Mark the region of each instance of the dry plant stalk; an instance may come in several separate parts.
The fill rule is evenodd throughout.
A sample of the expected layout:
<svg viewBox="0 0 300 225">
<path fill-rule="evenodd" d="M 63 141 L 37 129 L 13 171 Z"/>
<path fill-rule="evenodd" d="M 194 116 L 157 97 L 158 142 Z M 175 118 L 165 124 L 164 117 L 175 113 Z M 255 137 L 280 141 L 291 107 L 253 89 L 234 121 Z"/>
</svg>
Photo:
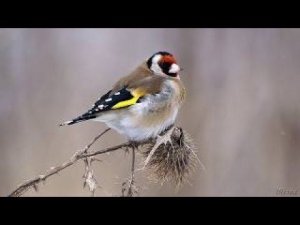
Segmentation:
<svg viewBox="0 0 300 225">
<path fill-rule="evenodd" d="M 166 139 L 160 142 L 156 140 L 156 141 L 146 144 L 145 148 L 141 149 L 141 151 L 146 160 L 145 167 L 151 170 L 150 177 L 153 180 L 161 183 L 162 184 L 167 181 L 174 181 L 178 189 L 185 181 L 188 181 L 188 177 L 195 169 L 198 162 L 203 166 L 194 151 L 195 147 L 189 134 L 181 128 L 175 127 L 169 130 L 162 135 Z M 172 132 L 168 134 L 169 131 L 173 131 Z M 151 157 L 149 157 L 152 151 Z M 164 141 L 167 139 L 167 142 Z"/>
<path fill-rule="evenodd" d="M 135 153 L 136 147 L 132 147 L 132 160 L 131 171 L 131 175 L 126 181 L 122 183 L 122 197 L 126 197 L 124 196 L 131 197 L 135 196 L 139 193 L 138 192 L 137 188 L 135 184 L 135 179 L 134 175 L 135 171 Z"/>
<path fill-rule="evenodd" d="M 33 187 L 37 191 L 38 184 L 46 181 L 46 179 L 53 175 L 82 160 L 85 164 L 84 183 L 84 187 L 87 185 L 93 197 L 98 185 L 98 183 L 94 176 L 94 172 L 91 166 L 93 161 L 98 160 L 94 156 L 110 152 L 124 149 L 127 150 L 132 149 L 132 154 L 131 175 L 122 185 L 122 196 L 135 196 L 138 192 L 135 183 L 135 179 L 134 175 L 135 171 L 135 150 L 139 149 L 145 159 L 144 169 L 150 169 L 154 178 L 162 183 L 171 180 L 175 181 L 177 187 L 187 180 L 188 175 L 195 169 L 197 161 L 202 165 L 194 151 L 195 147 L 186 131 L 183 131 L 182 128 L 172 126 L 162 133 L 156 139 L 152 139 L 145 142 L 134 143 L 128 142 L 108 148 L 96 151 L 89 152 L 90 147 L 102 136 L 111 129 L 109 128 L 98 135 L 84 148 L 76 152 L 69 160 L 58 166 L 52 167 L 45 173 L 27 181 L 18 186 L 9 196 L 12 197 L 17 197 L 21 196 Z"/>
</svg>

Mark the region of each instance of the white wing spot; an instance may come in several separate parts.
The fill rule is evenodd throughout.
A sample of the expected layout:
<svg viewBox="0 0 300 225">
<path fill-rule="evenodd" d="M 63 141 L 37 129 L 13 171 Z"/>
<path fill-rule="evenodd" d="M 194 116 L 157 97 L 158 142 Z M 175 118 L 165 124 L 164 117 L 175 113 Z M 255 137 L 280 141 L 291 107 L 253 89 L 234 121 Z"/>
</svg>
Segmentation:
<svg viewBox="0 0 300 225">
<path fill-rule="evenodd" d="M 104 101 L 106 102 L 112 101 L 112 98 L 109 98 Z"/>
<path fill-rule="evenodd" d="M 99 105 L 98 108 L 102 110 L 104 106 L 103 104 L 101 105 Z"/>
<path fill-rule="evenodd" d="M 120 92 L 117 92 L 113 95 L 120 95 Z"/>
<path fill-rule="evenodd" d="M 95 110 L 96 112 L 100 110 L 98 109 L 97 107 Z"/>
<path fill-rule="evenodd" d="M 68 125 L 74 121 L 72 119 L 71 121 L 67 121 L 59 125 L 61 126 Z"/>
</svg>

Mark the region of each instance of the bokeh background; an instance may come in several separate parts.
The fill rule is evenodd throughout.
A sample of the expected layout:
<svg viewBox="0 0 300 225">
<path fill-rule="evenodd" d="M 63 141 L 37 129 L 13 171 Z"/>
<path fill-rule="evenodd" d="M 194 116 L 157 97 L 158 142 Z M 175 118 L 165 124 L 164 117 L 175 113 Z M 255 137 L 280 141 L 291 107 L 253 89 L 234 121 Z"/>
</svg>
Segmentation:
<svg viewBox="0 0 300 225">
<path fill-rule="evenodd" d="M 181 77 L 187 88 L 187 99 L 180 113 L 177 123 L 190 133 L 198 147 L 197 154 L 206 167 L 205 171 L 198 169 L 190 178 L 190 183 L 176 192 L 172 183 L 162 185 L 151 182 L 147 179 L 147 172 L 138 171 L 136 179 L 140 196 L 276 196 L 278 188 L 300 191 L 300 29 L 0 29 L 0 195 L 5 196 L 24 180 L 31 178 L 66 160 L 77 150 L 83 147 L 97 134 L 106 128 L 102 123 L 88 122 L 61 128 L 57 126 L 60 122 L 70 119 L 86 110 L 122 76 L 127 74 L 145 59 L 157 51 L 163 50 L 173 53 L 184 70 Z M 100 156 L 102 162 L 94 163 L 94 169 L 101 188 L 97 189 L 96 196 L 119 196 L 121 192 L 121 184 L 130 174 L 130 156 L 122 151 Z M 24 196 L 90 196 L 89 190 L 83 188 L 84 165 L 80 162 L 47 180 L 45 184 L 39 185 L 39 192 L 30 191 Z M 99 149 L 126 141 L 123 137 L 112 131 L 92 148 Z"/>
</svg>

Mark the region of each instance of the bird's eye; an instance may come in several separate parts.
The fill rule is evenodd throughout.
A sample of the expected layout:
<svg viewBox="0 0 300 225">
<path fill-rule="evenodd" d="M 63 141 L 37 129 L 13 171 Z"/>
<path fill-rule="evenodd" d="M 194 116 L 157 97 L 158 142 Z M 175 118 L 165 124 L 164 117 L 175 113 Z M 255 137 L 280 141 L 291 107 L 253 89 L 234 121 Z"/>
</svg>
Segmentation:
<svg viewBox="0 0 300 225">
<path fill-rule="evenodd" d="M 171 66 L 172 65 L 168 62 L 161 61 L 160 63 L 159 61 L 159 65 L 164 73 L 167 74 L 168 73 Z"/>
<path fill-rule="evenodd" d="M 159 65 L 163 73 L 169 76 L 176 77 L 178 72 L 180 71 L 180 67 L 175 63 L 166 62 L 162 61 L 163 62 L 159 62 Z"/>
</svg>

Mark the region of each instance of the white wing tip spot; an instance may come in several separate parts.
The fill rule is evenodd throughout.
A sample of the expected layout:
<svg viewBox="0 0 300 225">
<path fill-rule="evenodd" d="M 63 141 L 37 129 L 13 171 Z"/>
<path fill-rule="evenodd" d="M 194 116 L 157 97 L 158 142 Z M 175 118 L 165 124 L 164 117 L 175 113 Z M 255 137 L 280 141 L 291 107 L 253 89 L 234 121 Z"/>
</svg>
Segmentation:
<svg viewBox="0 0 300 225">
<path fill-rule="evenodd" d="M 112 101 L 112 98 L 109 98 L 104 101 L 106 102 Z"/>
<path fill-rule="evenodd" d="M 120 92 L 117 92 L 113 95 L 120 95 Z"/>
<path fill-rule="evenodd" d="M 68 125 L 74 121 L 72 120 L 70 121 L 66 121 L 60 124 L 59 125 L 59 126 L 63 126 Z"/>
</svg>

